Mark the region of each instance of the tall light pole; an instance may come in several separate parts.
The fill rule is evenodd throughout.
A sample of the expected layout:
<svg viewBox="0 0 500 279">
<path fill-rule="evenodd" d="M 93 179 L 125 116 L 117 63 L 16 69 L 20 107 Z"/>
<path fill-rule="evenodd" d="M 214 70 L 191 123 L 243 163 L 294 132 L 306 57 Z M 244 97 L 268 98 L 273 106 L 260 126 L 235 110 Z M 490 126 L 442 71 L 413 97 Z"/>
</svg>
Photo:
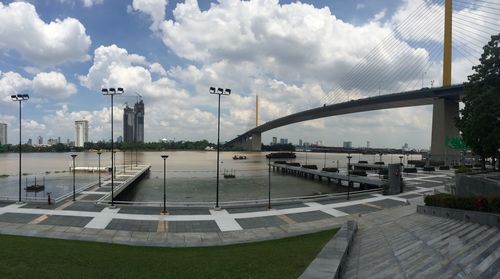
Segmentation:
<svg viewBox="0 0 500 279">
<path fill-rule="evenodd" d="M 268 193 L 268 209 L 271 209 L 271 159 L 269 156 L 268 161 Z"/>
<path fill-rule="evenodd" d="M 326 168 L 326 150 L 324 153 L 324 167 L 322 168 Z"/>
<path fill-rule="evenodd" d="M 101 163 L 100 165 L 101 153 L 102 155 L 101 151 L 99 151 L 97 152 L 98 158 L 98 169 L 99 185 L 98 183 L 99 187 L 101 187 Z"/>
<path fill-rule="evenodd" d="M 348 186 L 347 184 L 348 189 L 347 196 L 347 200 L 351 199 L 350 198 L 350 183 L 351 185 L 350 178 L 350 161 L 352 158 L 353 157 L 349 155 L 347 156 L 348 162 Z"/>
<path fill-rule="evenodd" d="M 211 94 L 217 94 L 218 96 L 218 115 L 217 146 L 217 172 L 216 177 L 217 175 L 216 182 L 216 202 L 215 209 L 220 209 L 219 204 L 219 163 L 220 141 L 220 105 L 221 95 L 230 95 L 231 93 L 231 89 L 227 89 L 219 88 L 215 89 L 215 87 L 210 87 L 209 92 Z"/>
<path fill-rule="evenodd" d="M 11 95 L 11 97 L 12 101 L 16 101 L 19 102 L 19 147 L 18 145 L 19 153 L 19 188 L 18 203 L 22 203 L 21 198 L 21 185 L 22 159 L 21 134 L 21 130 L 22 126 L 21 123 L 21 119 L 22 113 L 21 115 L 22 108 L 21 103 L 22 101 L 26 101 L 30 98 L 28 94 L 18 94 L 16 95 Z"/>
<path fill-rule="evenodd" d="M 111 98 L 111 151 L 111 164 L 112 168 L 111 183 L 111 207 L 114 207 L 114 155 L 113 157 L 114 151 L 114 145 L 113 124 L 113 99 L 114 95 L 120 95 L 124 93 L 124 89 L 122 88 L 103 88 L 102 90 L 102 94 L 105 95 L 109 95 Z"/>
<path fill-rule="evenodd" d="M 167 213 L 166 206 L 166 159 L 170 156 L 166 155 L 161 155 L 164 161 L 164 171 L 163 195 L 163 209 L 162 213 L 165 214 Z"/>
<path fill-rule="evenodd" d="M 116 151 L 112 151 L 113 161 L 116 162 Z M 113 167 L 113 171 L 112 175 L 113 175 L 115 179 L 116 177 L 116 169 L 117 168 Z"/>
<path fill-rule="evenodd" d="M 399 157 L 400 161 L 400 165 L 403 166 L 403 157 L 405 156 L 401 155 Z"/>
<path fill-rule="evenodd" d="M 75 158 L 78 156 L 75 154 L 71 154 L 72 159 L 73 163 L 73 201 L 77 200 L 76 199 L 75 186 Z"/>
</svg>

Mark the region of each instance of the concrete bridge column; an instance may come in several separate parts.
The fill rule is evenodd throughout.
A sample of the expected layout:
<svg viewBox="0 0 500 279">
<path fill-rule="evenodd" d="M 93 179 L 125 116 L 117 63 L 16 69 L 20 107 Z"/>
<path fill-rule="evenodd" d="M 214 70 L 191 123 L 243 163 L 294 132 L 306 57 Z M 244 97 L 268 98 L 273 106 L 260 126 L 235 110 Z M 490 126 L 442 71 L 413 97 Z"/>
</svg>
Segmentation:
<svg viewBox="0 0 500 279">
<path fill-rule="evenodd" d="M 459 107 L 458 100 L 454 99 L 445 99 L 443 98 L 434 100 L 433 109 L 432 131 L 431 148 L 431 160 L 438 161 L 443 161 L 448 164 L 454 161 L 460 161 L 460 153 L 450 148 L 446 144 L 446 138 L 459 136 L 459 132 L 455 124 L 455 120 L 459 115 Z"/>
</svg>

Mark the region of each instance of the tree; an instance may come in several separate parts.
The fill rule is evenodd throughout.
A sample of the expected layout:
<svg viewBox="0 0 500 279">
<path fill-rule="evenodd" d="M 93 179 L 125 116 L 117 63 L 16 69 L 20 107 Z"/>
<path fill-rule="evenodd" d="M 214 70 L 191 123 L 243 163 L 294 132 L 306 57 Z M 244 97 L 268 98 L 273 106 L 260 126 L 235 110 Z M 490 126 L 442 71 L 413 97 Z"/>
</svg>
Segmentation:
<svg viewBox="0 0 500 279">
<path fill-rule="evenodd" d="M 462 136 L 466 144 L 471 148 L 473 152 L 481 156 L 482 160 L 483 170 L 485 167 L 485 159 L 489 157 L 493 157 L 493 161 L 498 158 L 500 145 L 500 40 L 500 34 L 491 37 L 491 40 L 483 48 L 484 51 L 480 59 L 480 64 L 472 68 L 475 72 L 468 77 L 468 82 L 464 84 L 465 96 L 463 99 L 465 106 L 461 111 L 461 118 L 457 120 L 457 126 L 462 133 Z"/>
</svg>

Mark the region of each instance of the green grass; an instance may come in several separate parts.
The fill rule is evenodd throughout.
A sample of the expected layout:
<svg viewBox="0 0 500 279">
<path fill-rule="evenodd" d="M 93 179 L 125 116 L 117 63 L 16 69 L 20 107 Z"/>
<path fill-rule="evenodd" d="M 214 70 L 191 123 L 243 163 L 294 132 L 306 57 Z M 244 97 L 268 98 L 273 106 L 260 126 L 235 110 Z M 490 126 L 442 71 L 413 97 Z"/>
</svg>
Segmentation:
<svg viewBox="0 0 500 279">
<path fill-rule="evenodd" d="M 25 237 L 0 235 L 0 278 L 147 278 L 296 278 L 301 274 L 322 248 L 333 236 L 337 230 L 330 230 L 307 235 L 276 240 L 226 246 L 191 248 L 169 248 L 141 247 L 91 242 Z"/>
</svg>

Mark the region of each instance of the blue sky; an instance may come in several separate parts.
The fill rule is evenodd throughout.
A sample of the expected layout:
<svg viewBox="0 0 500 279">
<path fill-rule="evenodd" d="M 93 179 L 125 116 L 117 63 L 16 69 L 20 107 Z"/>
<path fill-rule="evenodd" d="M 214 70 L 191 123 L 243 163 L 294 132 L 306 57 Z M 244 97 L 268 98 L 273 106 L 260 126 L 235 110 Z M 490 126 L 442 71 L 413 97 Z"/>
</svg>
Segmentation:
<svg viewBox="0 0 500 279">
<path fill-rule="evenodd" d="M 304 1 L 251 0 L 242 2 L 235 0 L 208 1 L 80 0 L 45 0 L 22 2 L 1 1 L 0 22 L 5 28 L 0 31 L 0 122 L 9 123 L 9 142 L 17 142 L 17 107 L 7 98 L 12 94 L 26 92 L 33 98 L 23 105 L 23 141 L 40 136 L 74 140 L 74 120 L 86 119 L 90 121 L 90 139 L 94 141 L 109 137 L 109 101 L 99 93 L 101 87 L 123 86 L 127 95 L 116 99 L 115 137 L 121 135 L 121 110 L 125 102 L 132 104 L 138 91 L 143 96 L 146 107 L 146 141 L 155 141 L 161 138 L 194 140 L 201 139 L 216 140 L 216 99 L 208 94 L 208 86 L 231 87 L 234 93 L 223 100 L 222 139 L 229 140 L 254 124 L 254 100 L 257 93 L 260 99 L 261 123 L 287 114 L 320 105 L 332 99 L 330 91 L 337 92 L 333 99 L 341 100 L 342 94 L 335 90 L 342 87 L 347 72 L 363 60 L 367 53 L 386 37 L 400 46 L 398 55 L 368 64 L 367 70 L 380 64 L 396 69 L 404 66 L 404 61 L 417 61 L 422 69 L 405 78 L 395 75 L 402 80 L 385 79 L 386 87 L 379 90 L 387 93 L 398 88 L 407 88 L 421 80 L 429 87 L 431 79 L 439 86 L 440 72 L 440 56 L 439 51 L 440 35 L 421 41 L 413 29 L 400 36 L 392 35 L 394 30 L 409 15 L 423 5 L 436 23 L 429 21 L 429 30 L 439 29 L 442 0 L 334 1 L 330 0 Z M 413 147 L 429 148 L 431 110 L 428 106 L 343 116 L 307 122 L 270 131 L 262 136 L 265 143 L 273 136 L 289 138 L 292 142 L 320 140 L 327 145 L 341 145 L 342 141 L 351 140 L 355 146 L 364 146 L 367 140 L 374 146 L 400 146 L 407 142 Z M 455 82 L 464 81 L 476 57 L 471 56 L 466 62 L 460 53 L 456 52 Z M 373 95 L 373 88 L 381 85 L 367 85 L 349 93 L 356 98 Z M 368 80 L 369 72 L 356 73 Z M 396 117 L 399 124 L 385 125 Z M 457 7 L 457 13 L 465 8 Z"/>
</svg>

